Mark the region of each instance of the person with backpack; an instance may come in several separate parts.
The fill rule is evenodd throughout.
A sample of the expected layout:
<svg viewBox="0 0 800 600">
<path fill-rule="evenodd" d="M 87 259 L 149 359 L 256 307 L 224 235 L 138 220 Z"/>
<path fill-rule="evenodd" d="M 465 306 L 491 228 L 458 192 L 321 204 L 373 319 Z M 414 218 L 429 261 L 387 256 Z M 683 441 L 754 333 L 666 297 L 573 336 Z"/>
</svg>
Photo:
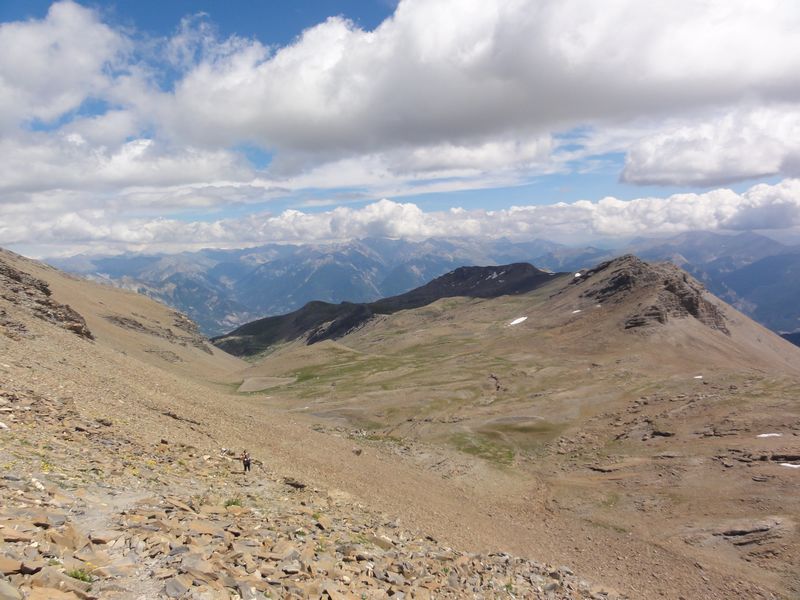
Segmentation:
<svg viewBox="0 0 800 600">
<path fill-rule="evenodd" d="M 245 473 L 251 470 L 251 458 L 247 450 L 244 450 L 241 455 L 241 459 L 243 466 L 243 472 Z"/>
</svg>

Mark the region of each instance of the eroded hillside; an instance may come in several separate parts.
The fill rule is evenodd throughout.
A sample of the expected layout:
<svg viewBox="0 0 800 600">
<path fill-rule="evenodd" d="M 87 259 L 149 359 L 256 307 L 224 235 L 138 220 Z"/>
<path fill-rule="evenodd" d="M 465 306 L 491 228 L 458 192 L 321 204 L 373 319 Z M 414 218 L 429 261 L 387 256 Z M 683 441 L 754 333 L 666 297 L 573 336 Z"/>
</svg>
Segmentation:
<svg viewBox="0 0 800 600">
<path fill-rule="evenodd" d="M 2 398 L 3 529 L 10 584 L 29 597 L 79 597 L 88 593 L 64 573 L 83 571 L 96 578 L 88 595 L 113 598 L 168 597 L 387 597 L 482 597 L 779 598 L 796 594 L 797 496 L 796 463 L 796 356 L 790 346 L 685 282 L 721 312 L 727 333 L 696 318 L 684 300 L 638 327 L 624 327 L 632 314 L 666 300 L 661 276 L 644 285 L 637 276 L 624 294 L 601 302 L 584 292 L 622 272 L 645 268 L 639 262 L 612 263 L 576 284 L 572 273 L 525 294 L 489 299 L 451 298 L 377 318 L 336 342 L 289 344 L 255 366 L 208 348 L 174 312 L 136 295 L 82 282 L 16 256 L 3 253 L 3 263 L 47 284 L 51 300 L 80 314 L 94 340 L 40 317 L 17 301 L 0 299 L 7 320 L 24 326 L 0 335 Z M 258 468 L 244 479 L 234 455 L 248 447 Z"/>
<path fill-rule="evenodd" d="M 691 560 L 691 572 L 706 578 L 711 567 L 791 596 L 800 590 L 798 475 L 800 467 L 800 405 L 795 394 L 800 374 L 799 350 L 707 293 L 701 284 L 672 265 L 650 265 L 628 255 L 582 272 L 557 277 L 527 294 L 489 299 L 450 298 L 423 307 L 376 318 L 335 342 L 288 344 L 242 372 L 242 389 L 252 404 L 266 402 L 316 423 L 319 430 L 349 435 L 416 462 L 421 468 L 468 487 L 491 486 L 497 506 L 530 519 L 530 527 L 545 537 L 553 529 L 540 523 L 543 511 L 566 532 L 575 533 L 572 521 L 588 528 L 577 535 L 578 561 L 582 552 L 601 554 L 610 548 L 626 557 L 633 539 Z"/>
<path fill-rule="evenodd" d="M 432 501 L 418 520 L 391 508 L 395 494 L 380 494 L 387 481 L 375 483 L 374 472 L 389 472 L 390 458 L 371 451 L 354 453 L 352 442 L 316 432 L 267 411 L 242 410 L 223 375 L 240 362 L 206 346 L 190 324 L 168 309 L 134 295 L 77 281 L 8 252 L 0 256 L 3 278 L 0 282 L 0 432 L 3 479 L 0 488 L 0 596 L 13 599 L 164 598 L 387 598 L 480 597 L 590 598 L 608 589 L 582 581 L 569 570 L 515 557 L 496 544 L 494 553 L 479 551 L 491 538 L 480 532 L 471 546 L 459 551 L 438 537 L 450 527 L 427 528 L 448 505 Z M 398 485 L 411 487 L 415 472 L 399 463 L 390 477 Z M 256 469 L 245 476 L 235 455 L 244 447 L 251 448 Z M 347 468 L 347 461 L 359 461 L 358 469 Z M 432 499 L 444 490 L 431 487 Z"/>
</svg>

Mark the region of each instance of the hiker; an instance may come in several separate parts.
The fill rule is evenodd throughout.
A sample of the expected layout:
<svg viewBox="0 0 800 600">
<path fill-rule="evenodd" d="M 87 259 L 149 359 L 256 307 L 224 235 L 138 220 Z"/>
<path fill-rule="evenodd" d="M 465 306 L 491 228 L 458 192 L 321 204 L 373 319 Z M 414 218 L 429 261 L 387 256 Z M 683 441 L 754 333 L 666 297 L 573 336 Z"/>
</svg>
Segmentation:
<svg viewBox="0 0 800 600">
<path fill-rule="evenodd" d="M 241 459 L 243 466 L 244 472 L 250 471 L 251 467 L 251 459 L 246 449 L 242 452 Z"/>
</svg>

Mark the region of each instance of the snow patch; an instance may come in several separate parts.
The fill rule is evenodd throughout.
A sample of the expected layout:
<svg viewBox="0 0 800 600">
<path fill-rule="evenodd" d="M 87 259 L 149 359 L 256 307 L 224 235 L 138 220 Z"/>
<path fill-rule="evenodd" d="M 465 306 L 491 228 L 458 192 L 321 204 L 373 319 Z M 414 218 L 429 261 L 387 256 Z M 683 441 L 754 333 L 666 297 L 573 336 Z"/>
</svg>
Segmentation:
<svg viewBox="0 0 800 600">
<path fill-rule="evenodd" d="M 760 434 L 755 437 L 760 438 L 782 437 L 781 433 L 763 433 L 765 434 Z"/>
<path fill-rule="evenodd" d="M 508 324 L 511 326 L 516 325 L 521 323 L 527 320 L 528 316 L 524 316 L 515 319 Z"/>
<path fill-rule="evenodd" d="M 577 309 L 572 311 L 572 314 L 576 314 L 582 312 L 581 309 Z"/>
<path fill-rule="evenodd" d="M 583 275 L 579 272 L 576 272 L 574 275 L 575 278 L 578 278 L 582 276 Z"/>
<path fill-rule="evenodd" d="M 697 380 L 703 379 L 703 376 L 702 375 L 701 375 L 694 376 L 694 379 L 699 379 Z"/>
<path fill-rule="evenodd" d="M 800 468 L 800 464 L 784 463 L 780 463 L 780 466 L 782 466 L 796 469 Z"/>
</svg>

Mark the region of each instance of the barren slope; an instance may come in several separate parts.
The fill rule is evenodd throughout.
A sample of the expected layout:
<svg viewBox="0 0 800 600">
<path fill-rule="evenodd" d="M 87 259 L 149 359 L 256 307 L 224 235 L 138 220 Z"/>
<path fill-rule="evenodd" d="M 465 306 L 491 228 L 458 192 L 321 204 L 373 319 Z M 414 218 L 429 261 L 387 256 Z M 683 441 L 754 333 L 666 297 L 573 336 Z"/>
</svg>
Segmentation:
<svg viewBox="0 0 800 600">
<path fill-rule="evenodd" d="M 286 346 L 241 373 L 253 404 L 269 403 L 318 422 L 321 430 L 346 433 L 414 460 L 421 467 L 493 499 L 492 515 L 505 515 L 564 557 L 570 547 L 582 569 L 609 569 L 609 553 L 638 573 L 658 568 L 633 550 L 636 541 L 687 562 L 681 569 L 705 579 L 710 568 L 792 596 L 800 593 L 799 474 L 800 448 L 800 405 L 795 394 L 800 376 L 800 350 L 706 293 L 698 283 L 671 265 L 651 266 L 629 256 L 574 275 L 561 276 L 529 294 L 486 300 L 449 298 L 421 308 L 374 319 L 361 329 L 332 343 Z M 671 597 L 684 582 L 662 582 L 662 591 Z M 707 597 L 726 597 L 710 589 Z M 687 597 L 702 597 L 700 587 Z"/>
<path fill-rule="evenodd" d="M 434 477 L 398 463 L 391 455 L 371 451 L 355 458 L 351 441 L 313 431 L 267 409 L 245 409 L 223 377 L 239 360 L 207 350 L 183 323 L 176 328 L 174 313 L 143 298 L 81 282 L 11 254 L 0 255 L 0 458 L 5 473 L 0 485 L 0 571 L 0 595 L 35 599 L 205 597 L 219 598 L 310 597 L 336 598 L 397 596 L 458 598 L 470 593 L 506 598 L 512 593 L 528 597 L 589 598 L 593 588 L 563 569 L 501 554 L 468 554 L 450 547 L 459 537 L 436 539 L 449 528 L 438 526 L 440 510 L 458 511 L 456 499 L 437 502 L 439 495 L 450 496 Z M 469 551 L 510 548 L 482 529 L 460 547 Z M 257 471 L 243 479 L 231 449 L 251 448 Z M 417 519 L 397 505 L 407 490 L 415 508 L 426 507 Z M 391 477 L 375 482 L 374 472 L 391 473 Z M 430 484 L 425 490 L 413 491 L 418 481 Z M 94 579 L 91 589 L 75 577 Z"/>
<path fill-rule="evenodd" d="M 241 495 L 249 512 L 233 526 L 238 533 L 260 527 L 259 551 L 267 554 L 261 581 L 279 567 L 275 542 L 302 545 L 299 534 L 283 522 L 314 529 L 315 512 L 331 516 L 339 543 L 325 540 L 315 552 L 345 564 L 342 544 L 389 559 L 367 536 L 389 536 L 399 556 L 417 542 L 472 552 L 508 552 L 576 569 L 582 576 L 635 598 L 791 597 L 796 594 L 797 470 L 779 465 L 796 451 L 795 350 L 734 313 L 725 320 L 730 335 L 673 314 L 666 323 L 623 329 L 638 303 L 649 309 L 659 288 L 633 288 L 633 297 L 616 305 L 583 294 L 590 286 L 559 280 L 530 294 L 492 300 L 447 299 L 424 308 L 383 317 L 337 342 L 288 346 L 252 368 L 229 356 L 208 353 L 175 326 L 172 312 L 131 294 L 87 284 L 5 253 L 1 259 L 50 283 L 52 306 L 19 292 L 28 287 L 6 282 L 0 302 L 0 372 L 4 402 L 2 462 L 14 478 L 2 488 L 4 510 L 15 501 L 51 511 L 77 505 L 77 527 L 120 526 L 116 519 L 164 518 L 173 547 L 211 543 L 202 532 L 232 527 L 218 513 L 225 499 Z M 443 568 L 429 570 L 434 579 L 464 598 L 478 585 L 503 584 L 485 597 L 526 597 L 552 584 L 554 597 L 587 596 L 589 588 L 556 569 L 546 581 L 534 565 L 500 557 L 498 565 L 526 565 L 525 587 L 489 558 L 443 557 Z M 222 447 L 249 450 L 267 468 L 245 485 Z M 178 562 L 149 541 L 156 551 L 133 578 L 174 577 Z M 350 577 L 349 591 L 391 586 L 372 570 Z M 235 393 L 240 381 L 266 376 L 267 391 Z M 94 340 L 80 336 L 65 303 L 81 314 Z M 309 484 L 310 494 L 295 496 L 282 482 L 286 476 Z M 248 581 L 257 574 L 245 562 L 230 567 Z M 167 504 L 170 492 L 201 517 Z M 781 438 L 755 438 L 767 427 L 781 433 Z M 159 585 L 137 592 L 150 598 L 164 590 Z M 44 527 L 14 516 L 35 527 L 32 537 L 48 535 Z M 15 553 L 31 552 L 23 541 L 10 543 Z M 310 516 L 297 507 L 302 500 L 313 510 Z M 608 274 L 599 273 L 585 283 L 601 282 Z M 332 590 L 346 592 L 340 577 Z M 376 563 L 356 560 L 353 569 Z"/>
</svg>

